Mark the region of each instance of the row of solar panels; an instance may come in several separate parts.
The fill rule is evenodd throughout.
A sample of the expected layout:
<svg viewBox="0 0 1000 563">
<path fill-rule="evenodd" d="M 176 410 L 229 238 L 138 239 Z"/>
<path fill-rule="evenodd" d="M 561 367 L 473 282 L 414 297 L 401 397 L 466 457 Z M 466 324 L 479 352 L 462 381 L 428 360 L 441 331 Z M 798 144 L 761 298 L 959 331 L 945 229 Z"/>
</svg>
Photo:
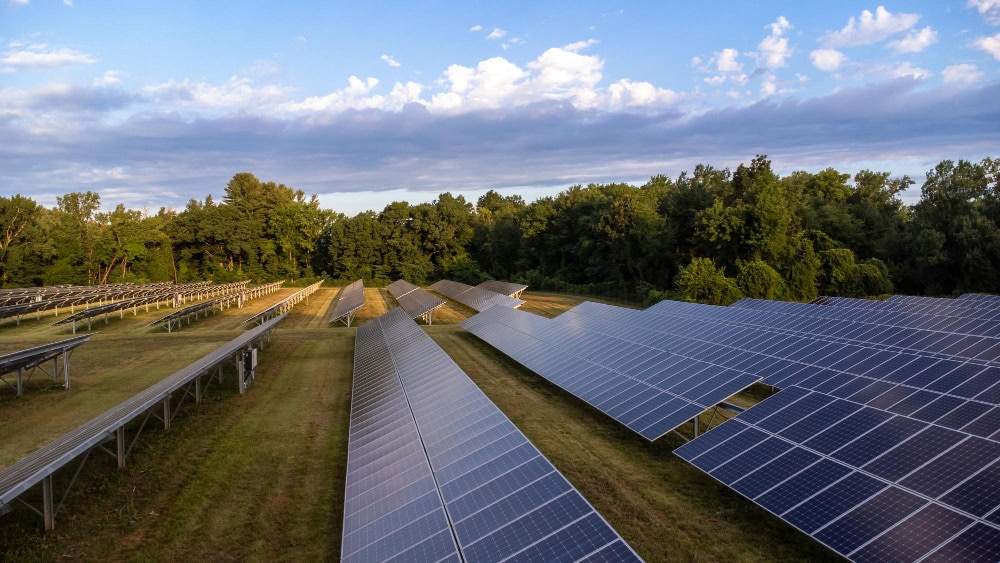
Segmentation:
<svg viewBox="0 0 1000 563">
<path fill-rule="evenodd" d="M 365 302 L 363 281 L 360 279 L 343 288 L 339 295 L 333 312 L 328 322 L 333 322 L 344 321 L 349 327 L 356 312 L 362 308 Z"/>
<path fill-rule="evenodd" d="M 90 286 L 79 286 L 69 285 L 0 289 L 0 307 L 10 305 L 44 301 L 57 299 L 64 300 L 73 300 L 77 302 L 75 298 L 89 299 L 94 301 L 138 296 L 147 292 L 156 291 L 174 284 L 170 282 L 157 282 L 148 284 L 110 284 Z"/>
<path fill-rule="evenodd" d="M 498 306 L 465 320 L 463 326 L 525 366 L 586 401 L 647 438 L 653 440 L 758 380 L 785 390 L 679 449 L 678 455 L 851 560 L 996 560 L 1000 549 L 1000 364 L 996 364 L 997 338 L 960 331 L 943 315 L 864 317 L 851 302 L 807 305 L 749 301 L 727 308 L 664 301 L 642 312 L 587 302 L 552 320 Z M 981 309 L 989 309 L 991 299 L 975 298 Z M 833 308 L 850 315 L 831 315 Z"/>
<path fill-rule="evenodd" d="M 395 309 L 357 329 L 342 543 L 342 561 L 639 561 L 638 557 L 596 511 L 462 371 L 401 309 Z"/>
<path fill-rule="evenodd" d="M 430 289 L 465 305 L 477 311 L 483 311 L 495 305 L 511 308 L 516 308 L 523 304 L 523 300 L 511 297 L 508 295 L 450 280 L 441 280 L 431 285 Z"/>
</svg>

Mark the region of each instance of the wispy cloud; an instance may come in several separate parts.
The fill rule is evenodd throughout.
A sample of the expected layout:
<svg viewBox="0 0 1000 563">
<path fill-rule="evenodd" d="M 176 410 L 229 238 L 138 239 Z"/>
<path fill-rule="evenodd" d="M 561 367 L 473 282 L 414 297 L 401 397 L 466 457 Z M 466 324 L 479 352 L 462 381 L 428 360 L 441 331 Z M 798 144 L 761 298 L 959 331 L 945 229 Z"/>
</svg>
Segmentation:
<svg viewBox="0 0 1000 563">
<path fill-rule="evenodd" d="M 971 64 L 960 64 L 947 67 L 942 71 L 942 78 L 945 84 L 971 85 L 980 82 L 984 76 L 984 72 L 978 70 L 976 66 Z"/>
<path fill-rule="evenodd" d="M 920 14 L 904 13 L 891 13 L 882 6 L 878 6 L 874 14 L 867 10 L 863 10 L 859 18 L 851 16 L 845 28 L 827 33 L 819 40 L 823 46 L 829 48 L 855 46 L 875 43 L 883 40 L 895 34 L 912 28 L 920 18 Z"/>
<path fill-rule="evenodd" d="M 400 63 L 391 55 L 384 54 L 379 58 L 383 61 L 390 67 L 401 67 Z"/>
<path fill-rule="evenodd" d="M 507 35 L 507 31 L 500 28 L 494 28 L 492 32 L 487 35 L 487 39 L 494 40 L 501 39 Z"/>
<path fill-rule="evenodd" d="M 0 63 L 4 72 L 30 71 L 85 64 L 92 64 L 97 62 L 97 58 L 89 54 L 66 48 L 52 48 L 44 44 L 23 45 L 19 45 L 12 50 L 3 52 L 0 57 Z"/>
<path fill-rule="evenodd" d="M 969 0 L 966 7 L 975 8 L 983 19 L 988 23 L 992 25 L 1000 25 L 1000 0 Z"/>
<path fill-rule="evenodd" d="M 483 28 L 483 26 L 478 24 L 473 26 L 469 29 L 469 32 L 474 32 L 481 31 Z"/>
</svg>

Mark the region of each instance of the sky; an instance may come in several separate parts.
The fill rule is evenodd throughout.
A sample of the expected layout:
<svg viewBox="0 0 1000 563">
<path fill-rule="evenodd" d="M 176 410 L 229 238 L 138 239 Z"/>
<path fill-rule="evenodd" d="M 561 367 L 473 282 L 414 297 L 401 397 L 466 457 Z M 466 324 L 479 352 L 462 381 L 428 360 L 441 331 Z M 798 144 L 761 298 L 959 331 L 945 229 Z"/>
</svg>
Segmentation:
<svg viewBox="0 0 1000 563">
<path fill-rule="evenodd" d="M 242 171 L 319 196 L 322 205 L 350 215 L 398 200 L 424 203 L 447 191 L 473 201 L 489 189 L 533 200 L 575 184 L 626 182 L 639 185 L 658 173 L 674 177 L 700 163 L 732 168 L 766 153 L 778 174 L 834 168 L 849 174 L 866 169 L 909 175 L 919 182 L 906 196 L 915 202 L 923 175 L 942 159 L 979 160 L 1000 155 L 1000 0 L 948 0 L 889 2 L 619 2 L 579 0 L 571 2 L 352 2 L 0 0 L 0 195 L 24 194 L 49 207 L 66 192 L 100 192 L 104 208 L 182 209 L 189 199 L 220 198 L 231 176 Z"/>
</svg>

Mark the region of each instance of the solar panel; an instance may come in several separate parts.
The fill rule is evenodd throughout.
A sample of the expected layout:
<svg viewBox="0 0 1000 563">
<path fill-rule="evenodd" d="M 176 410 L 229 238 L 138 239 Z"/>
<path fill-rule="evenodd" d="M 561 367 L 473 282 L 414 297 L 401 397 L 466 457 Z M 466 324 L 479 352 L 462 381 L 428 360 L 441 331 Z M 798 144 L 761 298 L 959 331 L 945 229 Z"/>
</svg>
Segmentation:
<svg viewBox="0 0 1000 563">
<path fill-rule="evenodd" d="M 395 309 L 358 329 L 345 504 L 343 560 L 393 559 L 411 561 L 461 560 L 476 561 L 525 560 L 570 561 L 613 556 L 622 561 L 639 561 L 638 556 L 571 485 L 430 338 L 400 309 Z"/>
<path fill-rule="evenodd" d="M 432 311 L 445 304 L 445 301 L 411 283 L 404 280 L 398 280 L 387 286 L 388 291 L 412 319 L 421 318 L 428 324 L 432 324 Z"/>
<path fill-rule="evenodd" d="M 481 283 L 474 287 L 486 290 L 491 291 L 512 297 L 517 298 L 527 289 L 528 285 L 514 283 L 505 281 L 493 280 L 489 280 Z"/>
<path fill-rule="evenodd" d="M 357 311 L 361 309 L 364 305 L 364 288 L 362 280 L 358 280 L 343 288 L 339 296 L 333 312 L 331 315 L 329 322 L 343 321 L 349 328 Z"/>
<path fill-rule="evenodd" d="M 430 289 L 457 301 L 477 311 L 483 311 L 495 305 L 511 308 L 516 308 L 523 304 L 523 300 L 461 283 L 448 280 L 441 280 L 430 286 Z"/>
<path fill-rule="evenodd" d="M 914 561 L 930 554 L 987 553 L 995 560 L 1000 527 L 990 516 L 1000 510 L 1000 442 L 900 414 L 896 414 L 793 385 L 674 451 L 677 455 L 845 557 L 858 561 Z"/>
<path fill-rule="evenodd" d="M 655 440 L 761 379 L 739 369 L 716 364 L 711 359 L 667 351 L 656 343 L 623 337 L 613 337 L 581 327 L 498 306 L 463 321 L 464 328 L 544 378 L 580 398 L 649 440 Z"/>
</svg>

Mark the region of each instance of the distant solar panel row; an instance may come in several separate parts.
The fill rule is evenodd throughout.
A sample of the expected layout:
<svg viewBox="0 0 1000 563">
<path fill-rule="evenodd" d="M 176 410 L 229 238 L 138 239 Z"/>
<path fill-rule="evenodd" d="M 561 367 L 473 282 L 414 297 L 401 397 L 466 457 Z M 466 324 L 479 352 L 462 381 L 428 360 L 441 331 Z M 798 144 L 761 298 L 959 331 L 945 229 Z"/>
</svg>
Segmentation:
<svg viewBox="0 0 1000 563">
<path fill-rule="evenodd" d="M 958 309 L 949 309 L 954 314 L 947 314 L 939 312 L 920 313 L 888 307 L 859 309 L 854 307 L 828 306 L 812 304 L 781 302 L 752 299 L 744 299 L 733 304 L 731 308 L 751 309 L 799 316 L 814 319 L 824 319 L 846 321 L 862 324 L 925 330 L 942 333 L 996 337 L 1000 334 L 1000 322 L 998 312 L 985 309 L 970 309 L 971 313 Z"/>
<path fill-rule="evenodd" d="M 523 284 L 518 284 L 510 282 L 495 280 L 489 280 L 480 283 L 475 287 L 516 298 L 520 297 L 521 293 L 529 287 Z"/>
<path fill-rule="evenodd" d="M 667 351 L 654 339 L 640 341 L 627 336 L 617 337 L 524 312 L 495 307 L 462 322 L 463 327 L 529 369 L 587 402 L 649 440 L 655 440 L 761 379 L 738 368 L 714 364 L 711 358 L 699 358 Z"/>
<path fill-rule="evenodd" d="M 355 354 L 355 379 L 352 403 L 342 559 L 346 561 L 504 561 L 638 561 L 638 557 L 591 506 L 430 338 L 398 308 L 359 328 Z"/>
<path fill-rule="evenodd" d="M 856 561 L 915 561 L 929 555 L 928 561 L 994 561 L 1000 553 L 1000 442 L 817 392 L 792 386 L 675 451 L 679 456 L 842 555 Z"/>
<path fill-rule="evenodd" d="M 932 298 L 915 298 L 906 296 L 905 300 L 893 298 L 884 301 L 864 299 L 837 297 L 819 297 L 809 304 L 831 307 L 854 309 L 862 309 L 872 311 L 890 311 L 976 319 L 993 320 L 1000 319 L 1000 303 L 992 305 L 965 300 Z"/>
<path fill-rule="evenodd" d="M 432 311 L 445 304 L 444 300 L 404 280 L 398 280 L 386 287 L 390 293 L 409 316 L 414 319 L 422 317 L 430 325 Z"/>
<path fill-rule="evenodd" d="M 1000 360 L 1000 338 L 974 335 L 939 332 L 933 330 L 881 325 L 874 323 L 860 323 L 852 320 L 828 319 L 777 312 L 767 307 L 749 309 L 664 301 L 647 309 L 642 313 L 663 315 L 675 319 L 687 318 L 693 321 L 707 320 L 716 323 L 758 329 L 762 329 L 780 335 L 799 335 L 823 340 L 832 343 L 844 343 L 890 351 L 907 351 L 913 353 L 924 353 L 935 357 L 992 362 Z M 820 309 L 831 309 L 825 307 L 815 306 Z"/>
<path fill-rule="evenodd" d="M 343 288 L 339 296 L 329 322 L 335 322 L 343 320 L 349 327 L 354 315 L 365 304 L 363 281 L 360 279 Z"/>
<path fill-rule="evenodd" d="M 494 292 L 478 288 L 462 283 L 449 280 L 441 280 L 430 286 L 430 289 L 457 301 L 477 311 L 483 311 L 495 305 L 511 308 L 516 308 L 523 304 L 523 300 Z"/>
</svg>

